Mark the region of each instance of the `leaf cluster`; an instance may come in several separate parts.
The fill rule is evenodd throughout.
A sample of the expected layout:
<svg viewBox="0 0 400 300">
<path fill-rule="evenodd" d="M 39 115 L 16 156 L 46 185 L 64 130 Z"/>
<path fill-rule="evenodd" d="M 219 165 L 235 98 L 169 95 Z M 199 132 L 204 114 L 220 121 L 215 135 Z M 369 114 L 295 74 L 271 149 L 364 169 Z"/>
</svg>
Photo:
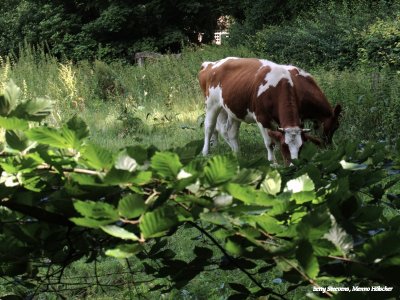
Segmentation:
<svg viewBox="0 0 400 300">
<path fill-rule="evenodd" d="M 94 259 L 103 253 L 121 259 L 137 256 L 141 259 L 145 273 L 155 278 L 167 278 L 172 283 L 168 285 L 159 284 L 153 288 L 165 292 L 183 287 L 199 274 L 215 264 L 213 247 L 197 247 L 193 249 L 194 258 L 190 261 L 179 260 L 168 246 L 168 238 L 182 225 L 198 228 L 231 262 L 221 268 L 238 268 L 255 283 L 255 288 L 249 289 L 237 283 L 230 284 L 234 297 L 260 296 L 270 294 L 283 299 L 285 295 L 263 285 L 261 278 L 273 268 L 279 272 L 289 292 L 303 285 L 321 286 L 325 282 L 340 282 L 341 286 L 387 285 L 395 288 L 387 297 L 395 296 L 399 289 L 396 275 L 400 270 L 400 224 L 398 195 L 388 194 L 388 190 L 398 183 L 398 149 L 389 150 L 382 144 L 357 145 L 353 142 L 344 143 L 336 149 L 318 150 L 312 145 L 306 145 L 295 165 L 287 168 L 273 168 L 267 165 L 252 168 L 241 165 L 234 155 L 219 155 L 207 158 L 199 157 L 199 142 L 193 142 L 175 151 L 159 151 L 153 147 L 126 147 L 115 153 L 91 144 L 87 125 L 79 117 L 74 117 L 59 129 L 37 123 L 46 115 L 50 104 L 43 100 L 18 103 L 18 88 L 11 82 L 1 96 L 2 117 L 0 125 L 5 131 L 5 139 L 0 158 L 0 276 L 19 276 L 27 282 L 36 283 L 40 281 L 39 269 L 49 263 L 64 266 L 83 257 Z"/>
</svg>

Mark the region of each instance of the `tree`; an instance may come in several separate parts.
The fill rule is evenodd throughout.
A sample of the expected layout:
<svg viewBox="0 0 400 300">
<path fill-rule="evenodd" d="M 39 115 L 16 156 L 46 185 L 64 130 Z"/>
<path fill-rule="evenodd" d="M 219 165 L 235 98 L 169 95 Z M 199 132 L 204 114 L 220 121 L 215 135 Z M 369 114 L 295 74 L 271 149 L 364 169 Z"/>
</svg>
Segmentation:
<svg viewBox="0 0 400 300">
<path fill-rule="evenodd" d="M 211 41 L 213 37 L 213 32 L 217 26 L 217 18 L 227 12 L 229 7 L 224 1 L 210 1 L 170 0 L 166 1 L 156 0 L 130 2 L 123 0 L 110 1 L 106 0 L 87 1 L 15 0 L 9 0 L 9 5 L 3 6 L 2 11 L 4 17 L 1 23 L 0 45 L 4 55 L 11 51 L 16 51 L 19 44 L 25 41 L 31 44 L 47 44 L 51 53 L 57 56 L 77 60 L 81 59 L 106 58 L 132 58 L 135 52 L 148 50 L 164 52 L 179 52 L 183 44 L 197 43 L 198 33 L 204 33 L 204 41 Z M 8 41 L 15 41 L 11 45 Z"/>
</svg>

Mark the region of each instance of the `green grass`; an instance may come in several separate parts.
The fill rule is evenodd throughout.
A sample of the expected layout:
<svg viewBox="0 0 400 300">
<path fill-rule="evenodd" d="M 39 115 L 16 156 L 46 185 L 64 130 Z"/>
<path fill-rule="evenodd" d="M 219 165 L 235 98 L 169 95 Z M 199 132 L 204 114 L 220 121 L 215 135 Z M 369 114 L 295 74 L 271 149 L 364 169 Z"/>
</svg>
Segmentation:
<svg viewBox="0 0 400 300">
<path fill-rule="evenodd" d="M 197 80 L 197 73 L 202 61 L 216 60 L 228 56 L 250 57 L 255 55 L 244 48 L 232 49 L 220 47 L 206 47 L 201 49 L 186 49 L 179 59 L 169 56 L 147 64 L 142 68 L 117 62 L 110 64 L 99 62 L 60 63 L 41 52 L 26 48 L 21 52 L 19 60 L 0 60 L 0 85 L 11 78 L 21 87 L 23 98 L 46 96 L 54 100 L 54 112 L 46 122 L 57 125 L 77 114 L 84 118 L 90 127 L 92 141 L 102 147 L 115 150 L 124 146 L 137 144 L 154 145 L 162 150 L 182 146 L 190 141 L 203 139 L 203 129 L 200 125 L 204 109 L 204 101 Z M 322 67 L 307 70 L 313 74 L 332 103 L 341 103 L 345 111 L 334 141 L 347 139 L 360 140 L 386 140 L 390 142 L 398 136 L 397 125 L 400 115 L 400 85 L 399 74 L 388 69 L 356 70 L 326 70 Z M 87 264 L 83 260 L 76 262 L 66 269 L 63 278 L 64 285 L 53 284 L 52 289 L 66 290 L 61 293 L 69 299 L 136 299 L 141 295 L 148 299 L 162 297 L 149 289 L 156 283 L 142 283 L 135 286 L 134 282 L 147 279 L 140 272 L 143 267 L 138 259 L 131 259 L 133 274 L 126 274 L 127 264 L 110 258 L 101 258 L 96 265 L 100 283 L 120 285 L 116 290 L 108 287 L 101 290 L 94 278 L 94 263 Z M 180 291 L 173 291 L 165 295 L 163 299 L 226 299 L 230 292 L 228 282 L 238 282 L 252 288 L 248 278 L 238 271 L 219 271 L 217 260 L 214 269 L 203 273 Z M 255 126 L 243 124 L 240 132 L 241 146 L 241 159 L 245 162 L 258 159 L 266 161 L 266 152 L 260 134 Z M 180 229 L 169 241 L 180 258 L 187 261 L 191 259 L 190 252 L 195 245 L 201 245 L 202 240 L 191 240 L 199 234 L 193 231 L 182 233 Z M 269 278 L 259 278 L 265 285 L 283 291 L 286 285 L 275 285 L 271 282 L 279 273 L 271 273 Z M 224 153 L 230 151 L 228 146 L 222 140 L 213 153 Z M 44 293 L 38 299 L 57 299 L 56 293 Z M 305 288 L 288 295 L 293 298 L 297 292 L 303 295 L 312 288 Z M 222 254 L 215 248 L 214 255 L 218 258 Z M 0 285 L 0 292 L 10 287 Z M 83 285 L 70 285 L 78 281 Z"/>
</svg>

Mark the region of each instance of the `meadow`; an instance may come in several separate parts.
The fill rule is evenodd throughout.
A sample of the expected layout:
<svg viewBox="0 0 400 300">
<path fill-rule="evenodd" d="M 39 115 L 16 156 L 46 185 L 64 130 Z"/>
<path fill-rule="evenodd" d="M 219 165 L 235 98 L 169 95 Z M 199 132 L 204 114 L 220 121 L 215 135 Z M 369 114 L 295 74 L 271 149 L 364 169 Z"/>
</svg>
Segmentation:
<svg viewBox="0 0 400 300">
<path fill-rule="evenodd" d="M 98 144 L 110 149 L 116 149 L 122 146 L 135 144 L 154 145 L 162 149 L 174 148 L 193 140 L 202 138 L 202 117 L 204 113 L 204 100 L 197 79 L 197 74 L 202 62 L 217 60 L 227 56 L 255 57 L 254 53 L 243 47 L 236 48 L 208 46 L 201 48 L 186 48 L 180 57 L 166 55 L 155 61 L 148 61 L 144 67 L 116 62 L 112 63 L 82 61 L 77 63 L 65 62 L 61 63 L 42 51 L 26 47 L 19 53 L 19 58 L 0 59 L 0 76 L 2 84 L 12 78 L 22 89 L 24 98 L 44 96 L 54 100 L 54 112 L 47 122 L 58 125 L 77 113 L 89 124 L 93 140 Z M 372 140 L 380 140 L 392 143 L 397 136 L 396 123 L 400 116 L 400 89 L 399 72 L 388 68 L 372 68 L 367 65 L 352 69 L 328 69 L 323 66 L 310 68 L 299 66 L 312 74 L 332 104 L 341 103 L 344 109 L 341 125 L 335 136 L 335 140 L 352 139 L 361 141 Z M 257 152 L 262 150 L 259 136 L 253 131 L 255 127 L 243 125 L 241 140 L 245 151 L 256 148 Z"/>
<path fill-rule="evenodd" d="M 100 61 L 60 62 L 38 49 L 26 47 L 19 53 L 18 58 L 0 58 L 0 83 L 5 84 L 11 78 L 22 88 L 22 98 L 27 99 L 44 95 L 54 101 L 54 110 L 46 122 L 57 127 L 76 113 L 89 124 L 92 142 L 109 150 L 115 150 L 127 145 L 153 145 L 162 150 L 180 147 L 191 141 L 203 139 L 203 128 L 204 100 L 197 81 L 197 72 L 202 61 L 212 61 L 228 56 L 255 57 L 254 53 L 245 48 L 233 48 L 209 46 L 200 48 L 186 48 L 180 58 L 166 55 L 157 60 L 147 62 L 144 68 L 119 62 L 107 63 Z M 400 73 L 390 69 L 375 69 L 367 65 L 351 69 L 329 69 L 322 66 L 310 68 L 300 65 L 314 76 L 332 104 L 341 103 L 344 109 L 341 125 L 334 138 L 335 144 L 348 139 L 362 142 L 369 141 L 385 142 L 389 146 L 394 145 L 398 134 L 397 124 L 400 117 Z M 111 258 L 104 258 L 98 263 L 76 262 L 64 271 L 62 283 L 47 287 L 49 292 L 38 299 L 57 299 L 61 295 L 70 299 L 92 298 L 101 299 L 133 299 L 138 298 L 151 299 L 160 295 L 150 294 L 157 282 L 148 283 L 140 274 L 140 270 L 135 264 L 135 259 L 131 260 L 131 266 Z M 216 260 L 215 267 L 202 274 L 180 291 L 175 290 L 163 295 L 164 299 L 226 299 L 230 296 L 227 282 L 237 280 L 251 289 L 251 281 L 237 270 L 231 271 L 221 271 Z M 243 164 L 255 160 L 265 160 L 266 154 L 258 129 L 250 125 L 242 125 L 240 138 L 242 147 L 241 153 Z M 179 231 L 168 241 L 183 260 L 188 260 L 195 245 L 207 244 L 207 239 L 192 228 L 184 234 Z M 273 286 L 279 290 L 286 288 L 272 271 L 269 278 L 261 278 L 266 286 Z M 221 143 L 213 153 L 223 153 L 229 151 L 228 145 Z M 290 298 L 303 297 L 302 289 L 297 289 Z M 94 274 L 98 274 L 103 287 L 95 279 Z M 222 256 L 216 248 L 213 255 Z M 105 288 L 106 284 L 114 287 Z"/>
</svg>

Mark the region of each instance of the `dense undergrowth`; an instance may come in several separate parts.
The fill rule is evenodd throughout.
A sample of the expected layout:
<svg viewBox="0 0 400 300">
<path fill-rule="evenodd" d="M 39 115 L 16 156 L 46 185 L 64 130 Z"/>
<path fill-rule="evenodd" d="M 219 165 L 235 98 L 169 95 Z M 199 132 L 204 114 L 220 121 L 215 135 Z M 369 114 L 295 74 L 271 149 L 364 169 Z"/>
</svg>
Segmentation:
<svg viewBox="0 0 400 300">
<path fill-rule="evenodd" d="M 150 292 L 153 297 L 192 297 L 192 293 L 205 293 L 192 281 L 209 278 L 204 273 L 236 270 L 218 279 L 223 286 L 209 292 L 206 297 L 238 299 L 266 296 L 277 299 L 316 297 L 315 291 L 328 286 L 345 289 L 345 293 L 339 293 L 332 288 L 323 295 L 341 300 L 359 287 L 367 288 L 378 287 L 384 289 L 379 295 L 382 299 L 398 296 L 399 288 L 396 275 L 399 271 L 399 195 L 392 192 L 398 183 L 399 148 L 382 143 L 341 142 L 337 148 L 318 152 L 315 146 L 308 143 L 292 167 L 276 169 L 259 161 L 239 161 L 234 155 L 218 155 L 206 158 L 198 157 L 202 141 L 193 141 L 172 151 L 159 151 L 156 147 L 130 146 L 112 152 L 90 141 L 89 128 L 80 117 L 75 116 L 59 127 L 39 123 L 51 114 L 52 101 L 44 98 L 20 99 L 20 89 L 11 81 L 5 87 L 0 99 L 0 124 L 4 132 L 0 162 L 1 229 L 0 234 L 0 270 L 4 287 L 0 292 L 16 299 L 27 297 L 92 297 L 98 294 L 106 299 L 118 285 L 129 289 L 120 296 L 126 298 L 142 297 Z M 103 254 L 122 260 L 124 271 L 116 266 L 100 272 L 100 262 L 110 266 L 110 261 L 101 259 Z M 204 242 L 182 245 L 187 231 L 193 237 L 187 227 L 197 230 Z M 79 262 L 83 259 L 94 264 L 94 272 L 89 276 Z M 77 266 L 81 270 L 79 275 L 65 270 Z M 119 273 L 121 282 L 111 280 Z M 208 288 L 216 288 L 214 283 L 207 283 Z M 369 298 L 370 294 L 364 292 L 362 297 Z"/>
</svg>

